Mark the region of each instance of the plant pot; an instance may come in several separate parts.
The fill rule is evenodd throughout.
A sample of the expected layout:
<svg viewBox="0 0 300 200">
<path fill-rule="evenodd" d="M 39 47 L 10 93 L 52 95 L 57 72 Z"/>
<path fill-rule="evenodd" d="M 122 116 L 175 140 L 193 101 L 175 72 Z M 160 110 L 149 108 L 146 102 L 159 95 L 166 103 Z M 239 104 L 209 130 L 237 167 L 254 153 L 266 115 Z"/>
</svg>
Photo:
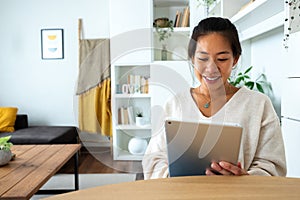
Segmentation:
<svg viewBox="0 0 300 200">
<path fill-rule="evenodd" d="M 131 154 L 136 155 L 143 155 L 145 152 L 147 147 L 147 143 L 148 144 L 146 139 L 134 137 L 130 139 L 128 145 L 128 150 Z"/>
<path fill-rule="evenodd" d="M 141 126 L 144 125 L 144 118 L 142 117 L 136 117 L 136 124 L 137 126 Z"/>
<path fill-rule="evenodd" d="M 156 26 L 160 28 L 164 28 L 169 26 L 169 19 L 167 18 L 157 18 L 156 20 L 155 18 L 154 25 L 155 26 Z"/>
<path fill-rule="evenodd" d="M 12 155 L 10 150 L 0 150 L 0 166 L 5 165 L 11 160 L 12 156 Z"/>
</svg>

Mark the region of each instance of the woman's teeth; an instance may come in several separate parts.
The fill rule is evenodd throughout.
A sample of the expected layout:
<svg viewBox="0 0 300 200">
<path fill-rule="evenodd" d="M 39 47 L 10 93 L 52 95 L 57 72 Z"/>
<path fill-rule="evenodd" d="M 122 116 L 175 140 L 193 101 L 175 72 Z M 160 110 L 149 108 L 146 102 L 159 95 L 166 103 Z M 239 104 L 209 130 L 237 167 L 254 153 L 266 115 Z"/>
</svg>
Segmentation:
<svg viewBox="0 0 300 200">
<path fill-rule="evenodd" d="M 207 80 L 212 81 L 216 80 L 220 77 L 206 77 Z"/>
</svg>

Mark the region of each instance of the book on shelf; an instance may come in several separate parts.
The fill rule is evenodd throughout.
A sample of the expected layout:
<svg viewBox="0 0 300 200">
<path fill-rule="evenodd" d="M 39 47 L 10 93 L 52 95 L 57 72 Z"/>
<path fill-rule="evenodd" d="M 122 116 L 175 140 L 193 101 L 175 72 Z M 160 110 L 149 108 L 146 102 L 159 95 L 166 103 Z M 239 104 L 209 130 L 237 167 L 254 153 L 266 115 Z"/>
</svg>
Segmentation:
<svg viewBox="0 0 300 200">
<path fill-rule="evenodd" d="M 128 110 L 125 106 L 124 111 L 124 119 L 123 124 L 129 124 L 128 111 Z"/>
<path fill-rule="evenodd" d="M 127 108 L 128 116 L 129 124 L 134 124 L 135 122 L 134 121 L 134 117 L 133 110 L 132 106 L 130 106 Z"/>
<path fill-rule="evenodd" d="M 190 13 L 188 5 L 184 10 L 181 24 L 181 27 L 188 27 L 189 25 L 189 19 Z"/>
<path fill-rule="evenodd" d="M 179 27 L 180 25 L 181 19 L 181 15 L 182 15 L 180 11 L 178 10 L 177 10 L 174 24 L 174 27 Z"/>
<path fill-rule="evenodd" d="M 134 124 L 133 110 L 132 106 L 125 107 L 123 106 L 118 109 L 118 124 L 123 125 Z"/>
<path fill-rule="evenodd" d="M 129 74 L 127 78 L 127 84 L 130 85 L 130 93 L 148 93 L 148 78 L 144 76 L 140 75 L 135 75 Z"/>
<path fill-rule="evenodd" d="M 120 116 L 120 118 L 118 120 L 118 124 L 122 124 L 122 125 L 130 123 L 128 121 L 128 117 L 127 108 L 122 106 L 122 108 L 121 106 L 118 110 L 118 116 Z"/>
</svg>

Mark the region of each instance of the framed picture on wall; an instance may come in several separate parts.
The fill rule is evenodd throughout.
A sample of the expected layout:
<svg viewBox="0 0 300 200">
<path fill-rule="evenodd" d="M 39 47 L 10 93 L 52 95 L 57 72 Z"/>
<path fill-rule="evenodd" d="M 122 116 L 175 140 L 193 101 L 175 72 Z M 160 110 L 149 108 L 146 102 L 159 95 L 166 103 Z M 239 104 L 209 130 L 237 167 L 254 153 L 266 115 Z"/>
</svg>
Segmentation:
<svg viewBox="0 0 300 200">
<path fill-rule="evenodd" d="M 42 59 L 63 59 L 64 57 L 64 52 L 63 29 L 42 29 L 41 32 L 41 53 Z"/>
</svg>

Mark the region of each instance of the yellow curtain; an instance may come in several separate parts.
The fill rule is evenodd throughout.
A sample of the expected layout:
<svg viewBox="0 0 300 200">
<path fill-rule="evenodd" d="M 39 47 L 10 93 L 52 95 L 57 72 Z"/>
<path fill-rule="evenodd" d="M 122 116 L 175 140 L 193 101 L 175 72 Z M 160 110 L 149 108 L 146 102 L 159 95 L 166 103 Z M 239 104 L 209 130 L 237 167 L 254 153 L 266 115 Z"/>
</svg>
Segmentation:
<svg viewBox="0 0 300 200">
<path fill-rule="evenodd" d="M 78 21 L 79 55 L 79 72 L 77 90 L 76 94 L 79 95 L 79 127 L 81 131 L 92 133 L 100 133 L 105 136 L 112 136 L 111 103 L 111 96 L 110 92 L 111 88 L 110 73 L 110 44 L 109 39 L 82 39 L 82 21 L 80 18 Z"/>
<path fill-rule="evenodd" d="M 111 105 L 111 92 L 110 94 L 111 83 L 110 78 L 106 78 L 102 83 L 95 87 L 80 95 L 79 96 L 79 128 L 83 131 L 91 133 L 100 133 L 106 136 L 112 136 L 112 128 Z"/>
</svg>

